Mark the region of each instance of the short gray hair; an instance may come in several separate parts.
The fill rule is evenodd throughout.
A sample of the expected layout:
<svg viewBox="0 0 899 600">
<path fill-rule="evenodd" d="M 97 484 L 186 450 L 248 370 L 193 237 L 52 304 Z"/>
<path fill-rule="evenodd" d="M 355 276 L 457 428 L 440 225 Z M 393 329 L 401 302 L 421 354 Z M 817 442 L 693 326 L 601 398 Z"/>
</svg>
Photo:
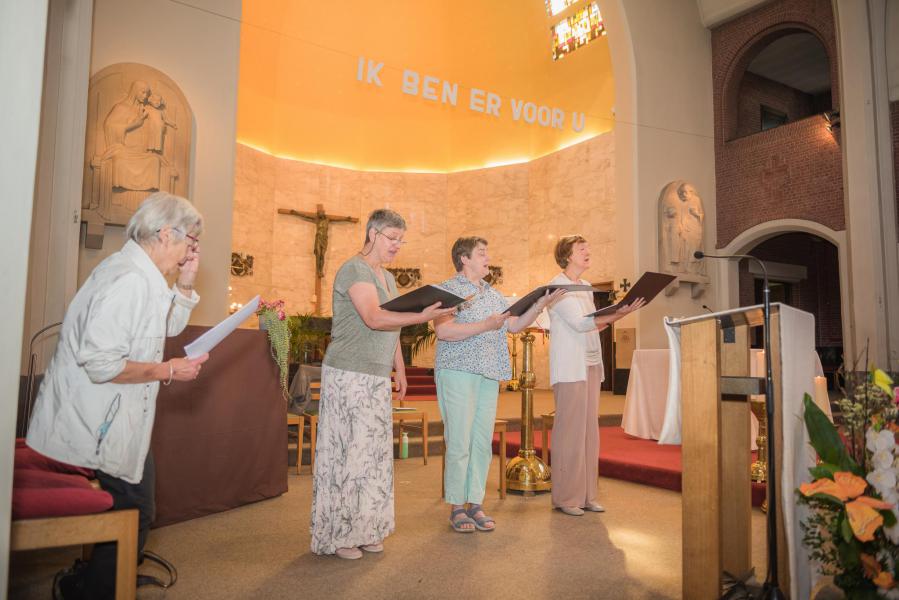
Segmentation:
<svg viewBox="0 0 899 600">
<path fill-rule="evenodd" d="M 369 216 L 365 231 L 366 236 L 364 241 L 367 243 L 371 241 L 369 238 L 369 231 L 373 228 L 379 232 L 388 227 L 391 227 L 406 230 L 406 223 L 402 216 L 391 209 L 384 208 L 374 210 Z"/>
<path fill-rule="evenodd" d="M 197 236 L 202 230 L 203 221 L 202 216 L 192 203 L 181 197 L 165 192 L 160 191 L 152 194 L 143 201 L 129 221 L 126 230 L 126 236 L 135 242 L 144 243 L 156 237 L 158 231 L 167 226 L 177 229 L 184 235 L 193 231 Z"/>
</svg>

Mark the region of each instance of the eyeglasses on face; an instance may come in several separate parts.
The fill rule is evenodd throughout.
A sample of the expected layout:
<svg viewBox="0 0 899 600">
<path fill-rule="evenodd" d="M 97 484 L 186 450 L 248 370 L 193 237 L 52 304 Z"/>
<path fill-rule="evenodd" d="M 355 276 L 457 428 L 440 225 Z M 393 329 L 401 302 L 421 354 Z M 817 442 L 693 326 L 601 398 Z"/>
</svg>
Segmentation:
<svg viewBox="0 0 899 600">
<path fill-rule="evenodd" d="M 189 241 L 188 245 L 192 248 L 197 248 L 199 244 L 199 238 L 195 236 L 191 235 L 177 227 L 172 227 L 172 230 L 176 231 L 182 235 Z M 157 229 L 156 232 L 157 236 L 161 231 L 161 229 Z"/>
<path fill-rule="evenodd" d="M 395 238 L 387 235 L 380 230 L 376 230 L 376 233 L 384 237 L 390 242 L 401 246 L 406 244 L 407 242 L 400 237 Z"/>
</svg>

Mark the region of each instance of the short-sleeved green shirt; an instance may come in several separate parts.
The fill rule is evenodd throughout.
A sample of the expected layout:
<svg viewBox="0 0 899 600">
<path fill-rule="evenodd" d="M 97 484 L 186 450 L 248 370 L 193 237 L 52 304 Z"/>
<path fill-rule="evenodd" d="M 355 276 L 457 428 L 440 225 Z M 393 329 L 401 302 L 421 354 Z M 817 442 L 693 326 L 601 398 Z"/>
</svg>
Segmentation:
<svg viewBox="0 0 899 600">
<path fill-rule="evenodd" d="M 387 289 L 383 287 L 372 269 L 360 256 L 356 255 L 344 263 L 337 272 L 333 286 L 332 303 L 332 338 L 323 361 L 324 365 L 344 370 L 386 377 L 390 377 L 400 333 L 399 329 L 392 331 L 375 330 L 368 327 L 364 322 L 353 304 L 348 292 L 352 285 L 359 282 L 370 283 L 376 287 L 380 304 L 398 296 L 393 275 L 384 269 L 384 273 Z"/>
</svg>

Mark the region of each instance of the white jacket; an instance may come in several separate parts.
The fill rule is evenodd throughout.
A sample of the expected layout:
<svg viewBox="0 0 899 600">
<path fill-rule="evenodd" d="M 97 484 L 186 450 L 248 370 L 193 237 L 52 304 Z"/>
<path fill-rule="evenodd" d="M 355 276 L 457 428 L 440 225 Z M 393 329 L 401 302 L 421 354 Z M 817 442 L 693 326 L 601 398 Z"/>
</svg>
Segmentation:
<svg viewBox="0 0 899 600">
<path fill-rule="evenodd" d="M 587 375 L 586 353 L 588 336 L 596 336 L 598 341 L 599 334 L 593 317 L 584 317 L 590 312 L 584 307 L 593 306 L 592 293 L 588 292 L 568 292 L 550 306 L 548 310 L 550 319 L 550 385 L 566 382 L 586 381 Z M 573 282 L 561 272 L 549 283 L 554 284 L 567 284 L 578 283 L 589 285 L 586 281 Z M 581 303 L 582 296 L 590 301 Z M 600 358 L 600 371 L 602 371 L 602 363 Z"/>
<path fill-rule="evenodd" d="M 126 361 L 158 362 L 162 360 L 165 337 L 179 334 L 186 326 L 191 311 L 200 299 L 194 292 L 190 300 L 169 286 L 162 274 L 139 244 L 129 240 L 120 251 L 108 257 L 96 267 L 72 301 L 66 313 L 55 352 L 41 385 L 27 437 L 27 444 L 39 452 L 60 461 L 98 470 L 131 483 L 139 483 L 143 474 L 144 463 L 149 450 L 159 383 L 119 384 L 110 381 L 123 371 Z"/>
</svg>

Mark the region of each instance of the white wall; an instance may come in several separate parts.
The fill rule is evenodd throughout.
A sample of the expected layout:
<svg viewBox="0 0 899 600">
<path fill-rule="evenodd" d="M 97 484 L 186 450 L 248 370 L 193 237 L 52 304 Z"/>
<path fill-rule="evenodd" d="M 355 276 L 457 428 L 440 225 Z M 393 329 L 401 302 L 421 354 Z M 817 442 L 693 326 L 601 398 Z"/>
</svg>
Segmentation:
<svg viewBox="0 0 899 600">
<path fill-rule="evenodd" d="M 193 312 L 191 323 L 212 324 L 227 316 L 228 294 L 227 290 L 230 266 L 237 95 L 241 0 L 190 0 L 176 3 L 165 0 L 94 0 L 93 42 L 90 71 L 91 75 L 112 64 L 126 62 L 147 64 L 163 72 L 176 82 L 184 93 L 194 113 L 193 150 L 191 160 L 191 179 L 189 197 L 204 215 L 205 227 L 202 237 L 202 258 L 197 287 L 203 300 Z M 81 249 L 78 268 L 79 285 L 104 257 L 120 248 L 124 241 L 123 228 L 109 226 L 106 230 L 103 250 Z"/>
<path fill-rule="evenodd" d="M 706 215 L 704 244 L 707 250 L 713 249 L 716 229 L 711 57 L 710 32 L 702 25 L 696 2 L 692 0 L 617 0 L 604 3 L 602 11 L 609 33 L 616 92 L 616 193 L 618 197 L 618 282 L 623 276 L 633 281 L 645 270 L 658 270 L 658 231 L 657 204 L 660 191 L 670 180 L 683 179 L 695 185 L 703 200 Z M 668 344 L 661 321 L 664 316 L 690 316 L 702 312 L 702 303 L 713 304 L 715 278 L 703 297 L 692 299 L 689 285 L 684 285 L 671 297 L 659 296 L 646 308 L 620 322 L 621 327 L 637 327 L 638 348 L 665 348 Z"/>
<path fill-rule="evenodd" d="M 93 3 L 62 0 L 50 0 L 49 7 L 39 149 L 29 261 L 28 280 L 22 359 L 22 373 L 27 372 L 30 340 L 33 335 L 48 325 L 62 321 L 66 307 L 77 290 L 77 271 L 84 142 L 91 45 Z M 55 347 L 56 336 L 48 335 L 34 345 L 37 358 L 36 372 L 43 371 Z"/>
<path fill-rule="evenodd" d="M 0 96 L 0 130 L 4 133 L 0 148 L 0 178 L 3 200 L 0 204 L 0 251 L 4 258 L 0 263 L 0 279 L 5 287 L 0 296 L 0 348 L 0 472 L 0 595 L 6 595 L 8 580 L 13 455 L 19 376 L 19 358 L 21 349 L 28 257 L 36 168 L 48 3 L 35 0 L 14 0 L 10 2 L 0 2 L 0 81 L 12 82 Z"/>
</svg>

